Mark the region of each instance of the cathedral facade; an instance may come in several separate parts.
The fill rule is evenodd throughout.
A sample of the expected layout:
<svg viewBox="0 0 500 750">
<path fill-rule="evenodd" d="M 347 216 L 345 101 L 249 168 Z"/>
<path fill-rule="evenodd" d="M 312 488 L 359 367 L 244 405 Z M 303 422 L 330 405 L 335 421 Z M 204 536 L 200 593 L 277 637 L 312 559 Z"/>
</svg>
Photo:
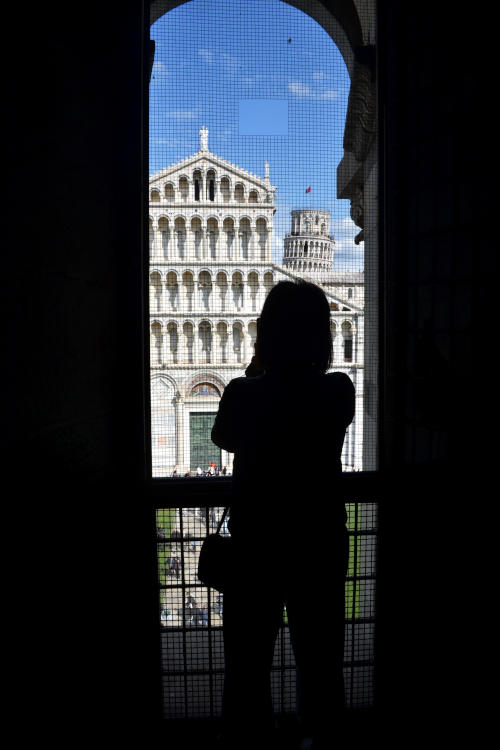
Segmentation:
<svg viewBox="0 0 500 750">
<path fill-rule="evenodd" d="M 200 151 L 152 175 L 149 183 L 151 424 L 153 477 L 170 476 L 175 471 L 180 475 L 207 468 L 209 461 L 232 471 L 232 456 L 211 443 L 210 432 L 223 390 L 231 379 L 242 376 L 253 354 L 258 317 L 267 293 L 279 280 L 303 278 L 322 286 L 330 303 L 334 361 L 333 369 L 348 373 L 356 388 L 356 416 L 346 436 L 342 461 L 345 471 L 362 469 L 363 375 L 363 274 L 334 273 L 334 239 L 330 232 L 330 214 L 326 211 L 307 209 L 292 211 L 291 232 L 285 238 L 282 266 L 272 262 L 273 223 L 276 186 L 271 185 L 267 161 L 262 178 L 209 152 L 207 129 L 200 129 Z"/>
</svg>

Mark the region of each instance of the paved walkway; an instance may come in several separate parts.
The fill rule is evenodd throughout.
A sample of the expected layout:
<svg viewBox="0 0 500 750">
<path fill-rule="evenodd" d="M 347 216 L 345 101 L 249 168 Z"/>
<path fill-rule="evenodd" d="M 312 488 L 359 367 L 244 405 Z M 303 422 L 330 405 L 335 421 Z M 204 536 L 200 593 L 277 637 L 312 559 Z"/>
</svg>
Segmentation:
<svg viewBox="0 0 500 750">
<path fill-rule="evenodd" d="M 186 587 L 186 626 L 196 627 L 196 622 L 201 628 L 204 619 L 201 613 L 195 610 L 208 608 L 207 587 L 190 588 L 188 584 L 200 584 L 197 574 L 199 555 L 203 539 L 206 535 L 206 513 L 205 508 L 201 509 L 183 509 L 184 561 L 184 580 Z M 162 609 L 165 605 L 170 613 L 167 620 L 162 614 L 162 624 L 167 627 L 171 626 L 175 627 L 182 626 L 182 588 L 164 590 L 162 597 Z M 215 627 L 222 626 L 222 619 L 219 613 L 218 600 L 219 592 L 210 589 L 211 599 L 210 624 Z M 165 542 L 171 541 L 170 548 L 170 556 L 181 558 L 181 544 L 173 537 L 166 537 Z M 209 532 L 214 534 L 223 512 L 223 508 L 215 508 L 214 514 L 210 519 Z M 180 571 L 178 578 L 175 574 L 165 576 L 166 584 L 175 584 L 182 582 L 182 576 Z M 173 528 L 180 529 L 180 523 L 178 519 Z M 190 606 L 189 597 L 194 598 L 194 603 Z M 205 624 L 209 614 L 205 612 Z"/>
</svg>

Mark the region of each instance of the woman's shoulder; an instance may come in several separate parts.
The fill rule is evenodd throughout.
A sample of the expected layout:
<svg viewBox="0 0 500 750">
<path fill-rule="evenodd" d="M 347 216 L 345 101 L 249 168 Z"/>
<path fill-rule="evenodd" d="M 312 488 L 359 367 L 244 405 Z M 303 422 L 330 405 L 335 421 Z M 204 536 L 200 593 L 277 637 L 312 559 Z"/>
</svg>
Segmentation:
<svg viewBox="0 0 500 750">
<path fill-rule="evenodd" d="M 225 391 L 229 390 L 232 391 L 242 391 L 240 390 L 251 388 L 254 383 L 261 380 L 261 376 L 255 377 L 251 377 L 241 376 L 232 379 L 225 387 Z"/>
<path fill-rule="evenodd" d="M 323 377 L 325 382 L 329 387 L 334 388 L 349 390 L 354 390 L 354 385 L 351 379 L 347 374 L 343 372 L 336 371 L 334 372 L 326 373 Z"/>
</svg>

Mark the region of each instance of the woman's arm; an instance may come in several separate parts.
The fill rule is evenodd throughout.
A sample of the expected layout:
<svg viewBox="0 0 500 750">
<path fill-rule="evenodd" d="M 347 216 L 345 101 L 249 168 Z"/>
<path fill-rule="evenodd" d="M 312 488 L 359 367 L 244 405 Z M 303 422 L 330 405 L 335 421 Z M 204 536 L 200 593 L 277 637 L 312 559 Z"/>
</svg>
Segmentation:
<svg viewBox="0 0 500 750">
<path fill-rule="evenodd" d="M 238 381 L 244 378 L 235 378 L 226 387 L 219 403 L 219 407 L 211 433 L 211 440 L 219 447 L 230 452 L 235 452 L 237 445 L 237 424 L 238 426 L 237 413 L 239 400 L 238 395 Z"/>
</svg>

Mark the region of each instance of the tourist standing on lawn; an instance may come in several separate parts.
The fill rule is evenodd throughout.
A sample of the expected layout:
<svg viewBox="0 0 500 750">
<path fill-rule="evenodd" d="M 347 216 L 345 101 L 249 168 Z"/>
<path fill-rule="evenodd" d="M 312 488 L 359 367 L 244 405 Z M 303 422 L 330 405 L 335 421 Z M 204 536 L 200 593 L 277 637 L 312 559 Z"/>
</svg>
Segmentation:
<svg viewBox="0 0 500 750">
<path fill-rule="evenodd" d="M 344 703 L 343 668 L 344 632 L 344 588 L 348 551 L 345 508 L 340 488 L 341 455 L 346 429 L 353 419 L 355 398 L 353 383 L 345 373 L 328 373 L 332 357 L 329 304 L 323 291 L 311 282 L 280 282 L 269 292 L 257 323 L 255 355 L 244 377 L 233 379 L 224 390 L 212 431 L 212 440 L 217 446 L 234 453 L 233 486 L 229 525 L 235 552 L 235 581 L 224 594 L 224 628 L 225 674 L 223 713 L 225 747 L 250 747 L 265 740 L 272 727 L 270 673 L 275 643 L 285 604 L 298 674 L 298 712 L 304 735 L 313 737 L 313 748 L 331 747 L 340 732 Z M 317 605 L 326 589 L 330 596 L 328 634 L 318 634 Z M 279 472 L 276 468 L 289 465 L 292 456 L 303 466 L 333 466 L 329 472 Z M 329 546 L 318 545 L 312 522 L 319 517 L 323 531 L 328 530 Z M 260 601 L 258 617 L 248 617 L 248 601 Z M 265 572 L 254 565 L 256 553 L 267 563 Z M 266 531 L 262 533 L 262 520 L 266 519 Z"/>
</svg>

